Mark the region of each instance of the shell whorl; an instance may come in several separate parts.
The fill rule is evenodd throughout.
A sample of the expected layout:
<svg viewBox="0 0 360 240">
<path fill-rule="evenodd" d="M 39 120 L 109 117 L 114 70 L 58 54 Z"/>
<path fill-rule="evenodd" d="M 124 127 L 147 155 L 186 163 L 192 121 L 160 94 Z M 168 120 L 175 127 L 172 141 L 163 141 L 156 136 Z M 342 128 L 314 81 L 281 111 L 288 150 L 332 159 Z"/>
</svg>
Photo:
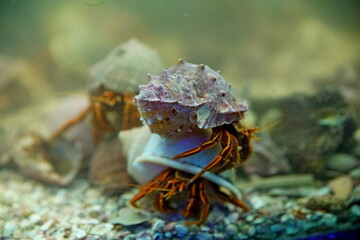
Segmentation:
<svg viewBox="0 0 360 240">
<path fill-rule="evenodd" d="M 114 49 L 101 61 L 91 68 L 88 85 L 89 91 L 91 95 L 97 95 L 104 90 L 110 90 L 118 93 L 129 92 L 138 92 L 138 85 L 146 83 L 146 74 L 149 72 L 160 72 L 161 70 L 162 63 L 157 51 L 134 38 L 118 46 Z"/>
<path fill-rule="evenodd" d="M 134 102 L 138 107 L 141 114 L 145 122 L 153 130 L 151 125 L 165 125 L 164 119 L 166 119 L 172 127 L 165 127 L 158 132 L 159 128 L 152 131 L 162 135 L 168 135 L 163 131 L 177 131 L 190 130 L 195 127 L 203 129 L 211 128 L 225 124 L 229 124 L 242 118 L 242 113 L 247 111 L 248 107 L 246 101 L 242 99 L 236 99 L 231 90 L 230 86 L 218 72 L 203 64 L 198 65 L 184 62 L 180 59 L 177 65 L 168 69 L 164 69 L 161 75 L 149 75 L 149 81 L 147 85 L 141 85 L 139 94 L 135 97 Z"/>
</svg>

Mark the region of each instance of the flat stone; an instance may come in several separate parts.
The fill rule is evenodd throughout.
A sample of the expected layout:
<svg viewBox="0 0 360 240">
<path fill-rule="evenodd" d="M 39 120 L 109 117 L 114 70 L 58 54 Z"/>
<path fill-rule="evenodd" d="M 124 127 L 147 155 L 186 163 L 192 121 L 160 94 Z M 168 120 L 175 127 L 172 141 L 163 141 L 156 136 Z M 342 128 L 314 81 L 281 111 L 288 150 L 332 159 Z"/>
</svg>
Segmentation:
<svg viewBox="0 0 360 240">
<path fill-rule="evenodd" d="M 130 208 L 124 208 L 120 209 L 117 217 L 110 220 L 111 223 L 116 224 L 120 224 L 125 226 L 129 226 L 139 224 L 150 220 L 151 218 L 151 216 L 150 215 L 143 212 L 135 211 L 134 209 Z"/>
<path fill-rule="evenodd" d="M 343 198 L 347 198 L 351 193 L 352 192 L 353 184 L 351 177 L 348 175 L 345 175 L 341 176 L 331 180 L 328 184 L 335 196 Z"/>
</svg>

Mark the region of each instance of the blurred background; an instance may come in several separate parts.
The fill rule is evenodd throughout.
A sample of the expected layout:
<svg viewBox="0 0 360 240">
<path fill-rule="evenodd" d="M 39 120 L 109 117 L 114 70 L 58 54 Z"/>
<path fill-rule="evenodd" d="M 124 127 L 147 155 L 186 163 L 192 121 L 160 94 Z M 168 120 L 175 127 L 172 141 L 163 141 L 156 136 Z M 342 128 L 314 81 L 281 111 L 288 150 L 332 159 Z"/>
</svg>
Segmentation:
<svg viewBox="0 0 360 240">
<path fill-rule="evenodd" d="M 312 91 L 312 81 L 334 75 L 341 68 L 359 62 L 360 36 L 360 2 L 355 0 L 344 1 L 324 0 L 285 1 L 278 0 L 264 1 L 249 1 L 186 0 L 178 1 L 144 0 L 134 1 L 130 0 L 114 1 L 109 0 L 47 1 L 29 1 L 5 0 L 0 2 L 0 111 L 23 105 L 37 99 L 47 98 L 61 91 L 80 91 L 85 89 L 89 67 L 100 60 L 114 47 L 134 37 L 158 50 L 166 68 L 174 65 L 180 56 L 189 62 L 206 64 L 215 69 L 219 69 L 228 81 L 236 85 L 235 91 L 245 97 L 254 96 L 287 96 L 295 91 Z M 18 95 L 15 99 L 5 95 L 13 91 Z"/>
<path fill-rule="evenodd" d="M 264 177 L 301 172 L 310 182 L 299 183 L 307 187 L 311 184 L 315 192 L 320 185 L 314 179 L 322 179 L 324 187 L 330 179 L 346 176 L 329 187 L 335 196 L 348 197 L 357 185 L 355 205 L 359 203 L 360 160 L 360 0 L 151 0 L 54 0 L 38 1 L 0 0 L 0 169 L 11 161 L 8 151 L 18 146 L 15 141 L 21 133 L 29 130 L 47 137 L 49 133 L 48 124 L 51 120 L 69 118 L 56 106 L 67 97 L 81 94 L 87 101 L 88 93 L 87 84 L 91 67 L 105 57 L 112 49 L 134 37 L 157 50 L 163 61 L 164 68 L 174 66 L 179 58 L 195 64 L 203 63 L 221 72 L 237 96 L 249 100 L 250 111 L 245 118 L 248 127 L 259 126 L 261 130 L 260 141 L 255 141 L 253 158 L 237 171 L 243 176 L 258 175 Z M 5 189 L 15 190 L 14 199 L 27 195 L 15 192 L 29 186 L 18 180 L 20 188 L 6 186 L 18 178 L 1 171 Z M 298 195 L 300 191 L 285 191 L 277 195 L 310 197 L 311 191 Z M 295 176 L 292 182 L 282 178 L 280 187 L 294 187 L 300 180 Z M 337 207 L 338 201 L 333 200 L 343 219 L 350 212 Z M 63 110 L 69 112 L 78 104 L 71 101 Z M 14 214 L 13 201 L 5 199 L 9 204 L 8 212 Z M 281 201 L 274 199 L 269 206 L 278 206 Z M 358 219 L 360 208 L 356 208 L 356 217 L 348 219 Z M 42 199 L 48 199 L 48 193 L 45 189 Z M 97 197 L 79 197 L 80 201 Z M 37 198 L 27 197 L 31 205 L 37 205 L 30 202 Z M 30 166 L 42 166 L 41 162 Z M 77 203 L 76 210 L 67 211 L 78 213 Z M 254 195 L 258 200 L 263 196 Z M 148 78 L 144 75 L 144 84 Z M 249 186 L 248 181 L 242 186 Z"/>
</svg>

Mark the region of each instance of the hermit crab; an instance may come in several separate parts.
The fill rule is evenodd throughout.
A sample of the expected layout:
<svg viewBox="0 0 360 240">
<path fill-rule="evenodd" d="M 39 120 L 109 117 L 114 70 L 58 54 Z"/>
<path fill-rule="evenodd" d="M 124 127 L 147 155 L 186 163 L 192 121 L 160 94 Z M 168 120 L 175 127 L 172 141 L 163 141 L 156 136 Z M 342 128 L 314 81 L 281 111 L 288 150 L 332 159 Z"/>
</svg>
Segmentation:
<svg viewBox="0 0 360 240">
<path fill-rule="evenodd" d="M 252 151 L 251 140 L 257 129 L 247 129 L 241 122 L 248 107 L 246 100 L 238 99 L 232 94 L 230 86 L 219 73 L 204 65 L 198 65 L 187 63 L 180 59 L 176 66 L 168 69 L 164 69 L 160 76 L 150 75 L 148 85 L 141 85 L 139 94 L 135 96 L 134 101 L 141 115 L 141 119 L 148 127 L 152 134 L 141 133 L 143 143 L 128 139 L 129 133 L 125 132 L 120 132 L 120 138 L 123 142 L 134 143 L 128 150 L 128 172 L 141 183 L 148 182 L 137 195 L 130 200 L 131 205 L 138 206 L 137 202 L 144 197 L 154 193 L 154 207 L 161 212 L 170 212 L 182 207 L 175 201 L 187 194 L 188 202 L 181 212 L 186 217 L 198 217 L 198 220 L 192 223 L 201 224 L 206 220 L 210 207 L 208 194 L 213 193 L 223 200 L 233 203 L 247 211 L 248 207 L 241 199 L 239 192 L 224 176 L 228 176 L 239 164 L 247 160 Z M 149 140 L 146 142 L 146 136 L 150 134 Z"/>
<path fill-rule="evenodd" d="M 132 127 L 141 125 L 138 112 L 132 105 L 132 100 L 138 90 L 138 85 L 143 83 L 143 77 L 150 71 L 159 71 L 161 67 L 161 61 L 159 56 L 156 51 L 134 39 L 130 39 L 127 43 L 120 45 L 113 50 L 100 62 L 95 65 L 91 70 L 88 86 L 90 97 L 90 104 L 81 113 L 69 120 L 51 136 L 55 138 L 63 133 L 66 129 L 83 120 L 87 115 L 91 114 L 95 142 L 99 142 L 107 133 L 116 134 L 121 130 L 128 129 Z"/>
<path fill-rule="evenodd" d="M 17 148 L 12 151 L 13 157 L 20 170 L 31 177 L 37 178 L 45 182 L 62 185 L 68 185 L 77 174 L 81 166 L 81 161 L 83 150 L 81 146 L 83 139 L 76 135 L 85 135 L 84 133 L 76 134 L 71 134 L 74 126 L 79 126 L 79 122 L 91 122 L 81 131 L 92 132 L 93 139 L 96 144 L 95 153 L 91 156 L 90 167 L 90 178 L 95 184 L 107 187 L 118 186 L 119 179 L 122 179 L 125 164 L 120 161 L 121 149 L 118 142 L 117 133 L 121 130 L 141 125 L 137 108 L 131 104 L 132 100 L 138 90 L 138 85 L 144 82 L 144 77 L 150 71 L 161 71 L 161 60 L 156 50 L 151 48 L 135 39 L 131 39 L 127 42 L 116 47 L 100 62 L 91 68 L 88 86 L 89 97 L 87 102 L 82 101 L 78 114 L 65 121 L 58 123 L 50 137 L 45 139 L 37 134 L 27 134 L 18 139 Z M 55 112 L 56 118 L 60 118 L 67 114 Z M 68 109 L 72 108 L 76 101 L 70 101 Z M 61 168 L 57 167 L 61 164 Z"/>
</svg>

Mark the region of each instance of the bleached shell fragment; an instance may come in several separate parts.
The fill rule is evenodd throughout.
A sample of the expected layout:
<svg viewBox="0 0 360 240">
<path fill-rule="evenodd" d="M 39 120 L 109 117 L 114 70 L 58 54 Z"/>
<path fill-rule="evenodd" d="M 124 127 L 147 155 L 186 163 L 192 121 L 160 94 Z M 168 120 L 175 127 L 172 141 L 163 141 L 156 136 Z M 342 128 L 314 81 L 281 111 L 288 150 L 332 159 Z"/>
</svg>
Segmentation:
<svg viewBox="0 0 360 240">
<path fill-rule="evenodd" d="M 33 133 L 29 133 L 22 136 L 14 143 L 14 147 L 11 151 L 11 156 L 22 173 L 28 176 L 42 181 L 48 183 L 60 185 L 68 185 L 75 177 L 79 171 L 82 163 L 83 155 L 83 151 L 77 142 L 62 138 L 58 138 L 51 144 L 47 143 L 43 138 L 38 135 Z"/>
<path fill-rule="evenodd" d="M 90 72 L 90 77 L 88 85 L 89 91 L 91 95 L 96 95 L 105 90 L 109 90 L 120 93 L 123 92 L 138 92 L 138 85 L 146 83 L 147 79 L 146 75 L 150 72 L 160 72 L 162 67 L 162 63 L 157 51 L 134 38 L 132 38 L 127 42 L 118 46 L 114 49 L 100 62 L 93 67 Z"/>
<path fill-rule="evenodd" d="M 176 169 L 190 173 L 194 175 L 202 170 L 204 166 L 216 156 L 221 150 L 220 145 L 185 158 L 177 160 L 172 159 L 175 155 L 197 146 L 208 139 L 212 131 L 208 130 L 198 129 L 191 133 L 185 133 L 182 135 L 175 136 L 169 139 L 161 137 L 159 135 L 151 133 L 146 125 L 141 127 L 119 132 L 119 137 L 128 161 L 128 174 L 132 176 L 139 184 L 146 184 L 158 174 L 167 168 L 171 168 Z M 219 174 L 214 174 L 210 172 L 204 173 L 202 177 L 228 189 L 241 199 L 241 192 L 231 183 L 234 179 L 235 175 L 234 168 Z"/>
<path fill-rule="evenodd" d="M 161 75 L 149 75 L 149 84 L 140 86 L 140 93 L 135 97 L 134 101 L 146 122 L 150 125 L 154 123 L 157 124 L 159 118 L 165 119 L 169 117 L 175 129 L 180 128 L 183 130 L 188 130 L 195 126 L 205 129 L 232 123 L 241 119 L 243 112 L 247 111 L 248 107 L 247 102 L 243 99 L 236 99 L 231 90 L 230 86 L 219 73 L 204 65 L 197 65 L 180 61 L 178 65 L 168 69 L 164 69 Z M 159 133 L 163 135 L 161 130 Z"/>
</svg>

